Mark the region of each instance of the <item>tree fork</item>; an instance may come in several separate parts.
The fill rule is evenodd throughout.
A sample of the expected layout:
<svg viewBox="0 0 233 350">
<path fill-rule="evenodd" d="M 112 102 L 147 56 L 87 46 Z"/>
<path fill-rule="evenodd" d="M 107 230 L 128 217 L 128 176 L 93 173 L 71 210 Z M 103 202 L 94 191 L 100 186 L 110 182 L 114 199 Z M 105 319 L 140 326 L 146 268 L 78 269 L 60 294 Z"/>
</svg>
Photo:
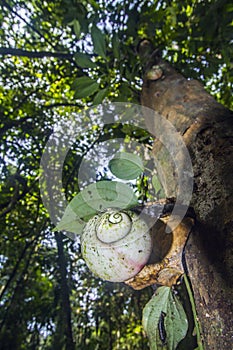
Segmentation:
<svg viewBox="0 0 233 350">
<path fill-rule="evenodd" d="M 233 294 L 232 290 L 233 280 L 233 180 L 232 172 L 233 166 L 233 113 L 222 105 L 216 102 L 214 98 L 205 91 L 203 87 L 198 81 L 186 79 L 172 67 L 158 56 L 152 53 L 146 68 L 142 90 L 141 101 L 142 105 L 151 108 L 171 122 L 182 136 L 191 156 L 194 174 L 194 187 L 191 205 L 194 209 L 197 217 L 197 223 L 186 247 L 186 262 L 194 293 L 199 320 L 202 328 L 205 350 L 225 350 L 231 348 L 233 333 Z M 176 184 L 172 182 L 164 186 L 167 197 L 176 197 Z M 161 143 L 155 140 L 153 150 L 154 159 L 161 158 L 163 149 Z M 162 171 L 166 171 L 166 164 Z"/>
</svg>

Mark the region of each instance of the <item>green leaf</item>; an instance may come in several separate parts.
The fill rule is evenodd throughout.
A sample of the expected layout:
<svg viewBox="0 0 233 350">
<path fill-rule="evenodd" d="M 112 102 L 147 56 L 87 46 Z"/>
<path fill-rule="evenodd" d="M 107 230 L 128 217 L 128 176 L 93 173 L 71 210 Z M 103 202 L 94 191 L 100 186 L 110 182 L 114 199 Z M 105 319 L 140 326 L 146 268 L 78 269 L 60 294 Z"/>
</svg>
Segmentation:
<svg viewBox="0 0 233 350">
<path fill-rule="evenodd" d="M 100 5 L 95 1 L 94 0 L 90 0 L 87 2 L 91 4 L 89 5 L 92 5 L 94 9 L 99 10 L 100 9 Z"/>
<path fill-rule="evenodd" d="M 101 181 L 89 185 L 83 190 L 74 197 L 68 205 L 61 220 L 57 226 L 54 230 L 66 230 L 77 234 L 81 234 L 84 226 L 87 221 L 98 212 L 102 211 L 110 207 L 121 208 L 123 209 L 132 207 L 137 205 L 137 198 L 132 189 L 127 185 L 119 182 L 113 181 Z"/>
<path fill-rule="evenodd" d="M 117 177 L 121 179 L 127 180 L 131 180 L 137 178 L 142 172 L 144 168 L 143 163 L 141 159 L 138 155 L 130 153 L 124 152 L 120 152 L 115 155 L 113 159 L 110 160 L 109 164 L 109 168 L 112 173 Z"/>
<path fill-rule="evenodd" d="M 95 68 L 97 67 L 96 63 L 93 62 L 90 58 L 88 54 L 83 53 L 79 52 L 74 55 L 75 56 L 75 60 L 78 65 L 82 68 Z"/>
<path fill-rule="evenodd" d="M 75 79 L 75 80 L 73 84 L 73 88 L 75 89 L 75 93 L 74 97 L 77 98 L 82 98 L 90 96 L 96 92 L 99 88 L 99 84 L 94 80 L 86 76 L 85 76 Z"/>
<path fill-rule="evenodd" d="M 163 188 L 159 179 L 157 175 L 153 175 L 152 180 L 152 184 L 154 188 L 156 194 L 159 195 L 159 198 L 164 198 L 165 196 L 165 194 Z"/>
<path fill-rule="evenodd" d="M 174 349 L 182 339 L 186 336 L 188 329 L 188 322 L 186 314 L 182 305 L 180 301 L 177 296 L 172 294 L 172 292 L 170 292 L 169 298 L 169 302 L 167 306 L 167 317 L 165 322 L 165 326 L 167 329 L 168 335 L 167 337 L 168 349 Z"/>
<path fill-rule="evenodd" d="M 99 88 L 99 84 L 95 82 L 92 83 L 88 86 L 82 89 L 78 89 L 75 93 L 74 97 L 77 98 L 83 98 L 93 95 Z"/>
<path fill-rule="evenodd" d="M 53 231 L 57 231 L 66 230 L 70 232 L 73 232 L 77 234 L 81 234 L 85 225 L 85 221 L 81 220 L 77 214 L 76 216 L 76 214 L 72 208 L 71 204 L 72 200 L 66 208 L 65 211 L 61 220 L 58 224 L 53 230 Z"/>
<path fill-rule="evenodd" d="M 188 323 L 186 315 L 182 305 L 180 301 L 177 296 L 172 293 L 172 289 L 169 287 L 159 287 L 154 295 L 151 299 L 146 305 L 143 311 L 143 318 L 142 320 L 143 326 L 148 336 L 150 344 L 150 349 L 155 350 L 162 349 L 171 350 L 175 350 L 179 342 L 186 336 L 188 328 Z"/>
<path fill-rule="evenodd" d="M 119 49 L 120 44 L 118 36 L 116 33 L 114 33 L 112 39 L 112 45 L 113 53 L 114 57 L 118 59 L 120 58 L 120 54 Z"/>
<path fill-rule="evenodd" d="M 72 85 L 73 88 L 81 87 L 80 88 L 88 86 L 89 84 L 93 82 L 93 79 L 87 76 L 81 76 L 83 77 L 79 77 L 75 79 Z"/>
<path fill-rule="evenodd" d="M 106 89 L 102 89 L 99 91 L 97 93 L 93 100 L 93 104 L 95 105 L 96 104 L 100 104 L 107 95 L 108 93 L 108 88 L 104 88 Z"/>
<path fill-rule="evenodd" d="M 176 25 L 177 21 L 177 14 L 175 8 L 171 7 L 167 7 L 166 11 L 168 18 L 170 18 L 171 25 L 174 26 Z"/>
<path fill-rule="evenodd" d="M 74 19 L 73 22 L 73 27 L 75 34 L 78 40 L 80 37 L 81 31 L 81 27 L 79 21 L 76 19 Z"/>
<path fill-rule="evenodd" d="M 99 28 L 94 25 L 93 25 L 91 30 L 91 34 L 94 47 L 94 52 L 100 56 L 106 59 L 106 47 L 105 36 L 101 31 Z"/>
</svg>

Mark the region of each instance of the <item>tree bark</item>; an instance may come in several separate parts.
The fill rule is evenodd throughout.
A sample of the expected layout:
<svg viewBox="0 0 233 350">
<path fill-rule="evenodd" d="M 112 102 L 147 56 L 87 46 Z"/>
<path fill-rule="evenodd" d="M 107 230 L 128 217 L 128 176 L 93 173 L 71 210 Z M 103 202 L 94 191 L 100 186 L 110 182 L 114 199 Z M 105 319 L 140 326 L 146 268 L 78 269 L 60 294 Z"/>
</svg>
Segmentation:
<svg viewBox="0 0 233 350">
<path fill-rule="evenodd" d="M 197 223 L 190 237 L 186 247 L 186 261 L 194 293 L 199 320 L 201 325 L 204 344 L 206 350 L 227 350 L 231 348 L 233 335 L 233 293 L 232 289 L 233 283 L 233 175 L 233 113 L 222 105 L 216 102 L 212 96 L 207 93 L 199 82 L 186 79 L 166 62 L 162 61 L 159 57 L 154 57 L 146 71 L 142 91 L 141 104 L 154 110 L 172 123 L 181 135 L 189 151 L 193 165 L 194 179 L 194 185 L 191 205 L 194 209 L 197 217 Z M 164 183 L 166 195 L 170 197 L 176 197 L 176 184 L 171 181 L 168 185 Z M 163 146 L 155 139 L 153 152 L 155 159 L 162 158 Z M 152 79 L 148 71 L 154 64 L 162 73 Z"/>
<path fill-rule="evenodd" d="M 65 338 L 65 350 L 75 350 L 75 345 L 73 339 L 72 325 L 71 320 L 71 310 L 69 290 L 67 278 L 67 271 L 65 258 L 64 251 L 63 238 L 62 233 L 56 233 L 55 236 L 57 244 L 58 250 L 58 261 L 60 276 L 61 299 L 61 305 L 60 320 L 61 324 L 56 327 L 62 332 L 62 327 L 64 333 L 58 334 L 58 337 L 64 334 Z"/>
</svg>

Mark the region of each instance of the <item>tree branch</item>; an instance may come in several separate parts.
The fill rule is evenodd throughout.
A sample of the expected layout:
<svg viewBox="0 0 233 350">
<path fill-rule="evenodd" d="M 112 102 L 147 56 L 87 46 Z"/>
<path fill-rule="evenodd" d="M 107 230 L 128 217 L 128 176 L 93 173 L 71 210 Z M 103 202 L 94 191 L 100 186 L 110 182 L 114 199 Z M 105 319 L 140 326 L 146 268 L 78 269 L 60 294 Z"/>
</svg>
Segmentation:
<svg viewBox="0 0 233 350">
<path fill-rule="evenodd" d="M 53 43 L 48 40 L 43 34 L 41 34 L 39 30 L 38 30 L 32 25 L 28 22 L 16 11 L 4 0 L 2 0 L 2 4 L 12 13 L 23 21 L 27 26 L 33 30 L 33 32 L 37 33 L 37 35 L 41 38 L 42 38 L 52 47 L 54 47 Z"/>
<path fill-rule="evenodd" d="M 150 70 L 146 71 L 142 89 L 142 104 L 154 110 L 156 115 L 169 121 L 182 136 L 191 157 L 194 176 L 194 183 L 191 204 L 195 211 L 197 218 L 195 227 L 187 243 L 185 256 L 187 268 L 192 285 L 198 315 L 201 325 L 205 349 L 210 350 L 227 349 L 231 348 L 233 335 L 232 326 L 229 321 L 233 315 L 232 291 L 233 277 L 233 217 L 232 213 L 233 199 L 233 179 L 232 175 L 233 161 L 232 155 L 233 133 L 232 125 L 233 113 L 215 101 L 213 97 L 206 92 L 201 84 L 194 80 L 187 80 L 167 62 L 155 57 Z M 159 177 L 163 180 L 163 174 L 171 174 L 170 158 L 167 162 L 164 144 L 159 144 L 156 139 L 153 149 L 155 162 L 162 164 L 162 171 L 157 167 Z M 169 181 L 164 181 L 163 186 L 168 197 L 175 197 L 177 192 L 177 179 L 169 176 Z M 178 153 L 173 152 L 172 159 L 182 169 L 185 160 Z M 152 124 L 150 115 L 147 111 L 144 115 L 147 122 Z M 159 122 L 153 121 L 154 129 L 159 127 Z M 155 75 L 156 71 L 162 71 L 162 75 Z M 153 79 L 151 73 L 155 74 Z"/>
<path fill-rule="evenodd" d="M 3 217 L 14 209 L 15 205 L 28 193 L 32 190 L 35 184 L 37 183 L 38 179 L 39 178 L 35 178 L 30 187 L 27 186 L 27 181 L 22 176 L 18 174 L 14 174 L 12 177 L 12 181 L 15 178 L 18 182 L 15 186 L 16 186 L 13 194 L 9 202 L 8 202 L 1 204 L 0 205 L 0 218 Z M 23 185 L 23 188 L 21 193 L 19 193 L 19 182 Z"/>
<path fill-rule="evenodd" d="M 0 47 L 0 55 L 20 56 L 32 58 L 54 57 L 56 57 L 57 58 L 71 60 L 73 57 L 73 55 L 68 53 L 57 52 L 39 51 L 41 52 L 35 51 L 29 51 L 20 49 L 12 48 Z"/>
<path fill-rule="evenodd" d="M 56 102 L 58 103 L 53 103 L 48 105 L 44 105 L 43 108 L 48 109 L 52 109 L 58 107 L 76 107 L 83 108 L 83 105 L 82 105 L 78 103 L 61 102 L 60 102 Z"/>
</svg>

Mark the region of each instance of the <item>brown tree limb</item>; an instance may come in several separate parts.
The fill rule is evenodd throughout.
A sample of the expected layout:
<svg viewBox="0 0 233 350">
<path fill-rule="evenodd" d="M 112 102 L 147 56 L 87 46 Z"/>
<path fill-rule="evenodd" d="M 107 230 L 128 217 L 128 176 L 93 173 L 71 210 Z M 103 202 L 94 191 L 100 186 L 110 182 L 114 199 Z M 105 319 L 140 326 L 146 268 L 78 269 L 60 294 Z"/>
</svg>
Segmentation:
<svg viewBox="0 0 233 350">
<path fill-rule="evenodd" d="M 171 287 L 171 286 L 176 284 L 180 277 L 184 274 L 183 257 L 183 252 L 186 241 L 189 235 L 194 222 L 194 220 L 190 218 L 184 218 L 181 223 L 179 217 L 172 217 L 172 224 L 177 227 L 169 235 L 165 231 L 169 216 L 162 218 L 152 227 L 151 232 L 154 247 L 158 250 L 153 252 L 155 253 L 159 252 L 161 253 L 167 245 L 167 240 L 171 241 L 169 248 L 163 259 L 152 264 L 148 263 L 137 275 L 124 282 L 137 290 L 139 290 L 151 285 L 156 284 L 167 286 Z"/>
<path fill-rule="evenodd" d="M 198 315 L 203 331 L 205 350 L 227 350 L 232 347 L 233 327 L 232 323 L 233 297 L 232 287 L 233 281 L 233 180 L 232 172 L 233 166 L 233 113 L 218 103 L 207 93 L 199 82 L 192 80 L 187 80 L 166 62 L 157 57 L 152 55 L 153 59 L 150 63 L 150 70 L 154 65 L 159 73 L 162 69 L 162 74 L 155 74 L 153 79 L 148 79 L 148 72 L 145 73 L 141 100 L 143 105 L 154 110 L 173 124 L 178 132 L 182 135 L 190 154 L 193 166 L 194 176 L 194 187 L 191 205 L 194 209 L 199 223 L 189 240 L 186 249 L 186 260 L 195 297 Z M 164 186 L 168 196 L 176 197 L 177 184 L 172 181 Z M 163 156 L 163 146 L 155 139 L 153 152 L 155 160 Z M 169 168 L 164 161 L 164 171 L 169 171 Z"/>
<path fill-rule="evenodd" d="M 73 55 L 69 53 L 56 52 L 42 51 L 31 51 L 20 49 L 13 48 L 7 47 L 0 47 L 0 55 L 4 56 L 8 55 L 13 56 L 19 56 L 31 58 L 35 58 L 52 57 L 61 59 L 65 59 L 69 60 L 73 59 Z"/>
</svg>

